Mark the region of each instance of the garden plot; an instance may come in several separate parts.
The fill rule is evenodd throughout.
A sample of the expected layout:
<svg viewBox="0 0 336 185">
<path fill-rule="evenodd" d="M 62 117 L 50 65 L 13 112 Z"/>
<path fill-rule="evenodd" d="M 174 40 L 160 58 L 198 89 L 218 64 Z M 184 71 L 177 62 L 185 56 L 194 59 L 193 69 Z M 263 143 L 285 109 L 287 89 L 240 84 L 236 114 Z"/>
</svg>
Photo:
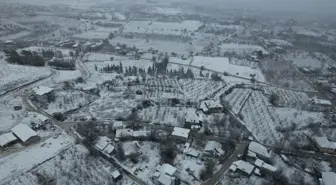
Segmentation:
<svg viewBox="0 0 336 185">
<path fill-rule="evenodd" d="M 17 65 L 8 64 L 7 62 L 1 59 L 0 60 L 0 94 L 4 93 L 7 90 L 9 90 L 19 86 L 47 76 L 50 75 L 50 71 L 48 68 L 42 67 L 33 67 Z"/>
<path fill-rule="evenodd" d="M 282 138 L 282 135 L 276 130 L 276 126 L 282 126 L 279 118 L 275 111 L 275 108 L 269 103 L 267 98 L 259 91 L 252 91 L 251 95 L 248 99 L 241 111 L 244 118 L 245 123 L 247 127 L 258 140 L 265 144 L 274 144 Z"/>
<path fill-rule="evenodd" d="M 159 149 L 160 145 L 159 143 L 149 142 L 142 142 L 138 141 L 136 145 L 140 146 L 138 152 L 142 154 L 138 157 L 139 162 L 138 163 L 134 165 L 131 161 L 127 160 L 123 163 L 126 166 L 130 169 L 136 169 L 135 173 L 137 177 L 141 179 L 150 185 L 154 184 L 151 178 L 156 170 L 156 166 L 160 164 L 160 151 Z M 125 142 L 126 146 L 130 146 L 128 145 L 130 144 L 134 145 L 136 143 L 133 142 Z M 129 149 L 124 147 L 124 151 Z"/>
<path fill-rule="evenodd" d="M 50 138 L 41 143 L 32 145 L 21 151 L 1 158 L 0 161 L 0 176 L 1 182 L 5 182 L 14 178 L 18 176 L 22 173 L 26 172 L 49 159 L 52 158 L 64 150 L 70 147 L 74 142 L 73 138 L 65 134 L 61 134 L 58 138 Z"/>
<path fill-rule="evenodd" d="M 201 25 L 201 22 L 197 21 L 191 21 L 185 20 L 187 21 L 177 22 L 176 23 L 170 22 L 161 22 L 141 21 L 132 21 L 125 26 L 123 30 L 124 33 L 144 33 L 148 34 L 169 35 L 181 35 L 186 34 L 189 32 L 193 32 L 198 29 Z"/>
<path fill-rule="evenodd" d="M 276 112 L 279 116 L 280 121 L 281 120 L 283 128 L 284 127 L 292 127 L 295 129 L 301 129 L 315 124 L 319 125 L 320 124 L 326 123 L 325 121 L 324 114 L 321 112 L 316 112 L 304 111 L 292 108 L 276 108 Z"/>
<path fill-rule="evenodd" d="M 185 108 L 174 107 L 160 106 L 154 106 L 142 110 L 140 111 L 139 116 L 143 121 L 147 121 L 160 124 L 165 125 L 177 126 L 182 127 L 184 126 L 185 118 Z"/>
<path fill-rule="evenodd" d="M 48 161 L 42 164 L 35 169 L 26 173 L 24 173 L 10 180 L 7 184 L 10 185 L 20 185 L 24 183 L 26 185 L 33 185 L 40 184 L 41 178 L 38 178 L 38 174 L 46 178 L 49 178 L 55 180 L 57 185 L 66 184 L 78 185 L 87 184 L 94 184 L 109 185 L 113 181 L 112 174 L 116 168 L 107 162 L 100 158 L 95 158 L 89 154 L 89 151 L 84 147 L 80 145 L 76 145 L 61 153 L 55 157 Z M 132 184 L 132 181 L 124 175 L 121 181 L 122 184 Z"/>
<path fill-rule="evenodd" d="M 289 60 L 295 65 L 300 68 L 318 69 L 322 68 L 322 62 L 317 59 L 316 58 L 315 56 L 310 54 L 311 53 L 305 52 L 297 52 L 289 54 L 286 57 L 287 60 Z"/>
<path fill-rule="evenodd" d="M 265 80 L 263 75 L 260 70 L 245 66 L 241 66 L 230 64 L 229 59 L 225 57 L 209 57 L 195 56 L 193 60 L 191 64 L 191 65 L 200 67 L 203 66 L 207 69 L 220 72 L 220 73 L 225 72 L 229 74 L 239 76 L 244 78 L 248 78 L 250 79 L 252 75 L 255 75 L 256 80 L 264 82 Z"/>
<path fill-rule="evenodd" d="M 241 44 L 229 43 L 224 43 L 219 46 L 220 47 L 222 52 L 234 52 L 240 55 L 249 55 L 253 52 L 255 51 L 259 51 L 259 50 L 263 52 L 264 53 L 268 53 L 263 47 L 256 45 Z"/>
<path fill-rule="evenodd" d="M 155 99 L 160 100 L 158 99 L 176 98 L 180 99 L 183 98 L 182 90 L 178 80 L 175 78 L 166 78 L 159 77 L 155 78 L 148 78 L 144 86 L 144 92 L 143 94 L 145 99 Z"/>
<path fill-rule="evenodd" d="M 198 101 L 206 98 L 213 95 L 215 92 L 226 86 L 226 84 L 225 82 L 221 82 L 203 79 L 181 79 L 179 81 L 183 90 L 184 95 L 186 99 L 192 100 L 196 102 L 198 102 Z"/>
<path fill-rule="evenodd" d="M 69 90 L 70 91 L 65 91 L 55 92 L 55 98 L 56 96 L 55 102 L 51 103 L 48 105 L 48 109 L 46 111 L 51 114 L 56 112 L 60 112 L 64 113 L 73 110 L 77 109 L 89 104 L 89 103 L 94 101 L 94 100 L 98 99 L 98 97 L 94 95 L 85 93 L 81 91 L 77 91 Z"/>
<path fill-rule="evenodd" d="M 235 88 L 230 94 L 224 97 L 224 100 L 228 102 L 231 107 L 232 111 L 236 114 L 238 114 L 240 111 L 242 107 L 246 101 L 249 97 L 252 91 L 253 90 L 249 89 Z"/>
<path fill-rule="evenodd" d="M 130 99 L 124 96 L 126 91 L 124 92 L 101 92 L 101 97 L 90 105 L 89 110 L 89 115 L 96 118 L 100 120 L 111 120 L 115 119 L 119 117 L 126 118 L 129 114 L 130 116 L 131 110 L 132 108 L 136 107 L 137 103 L 138 102 L 134 99 Z"/>
<path fill-rule="evenodd" d="M 278 95 L 279 99 L 278 104 L 279 106 L 294 107 L 294 108 L 297 107 L 297 108 L 301 107 L 306 104 L 309 103 L 310 98 L 309 97 L 306 93 L 302 92 L 293 91 L 280 88 L 272 87 L 264 87 L 263 92 L 264 90 L 264 94 L 269 95 L 274 94 Z"/>
</svg>

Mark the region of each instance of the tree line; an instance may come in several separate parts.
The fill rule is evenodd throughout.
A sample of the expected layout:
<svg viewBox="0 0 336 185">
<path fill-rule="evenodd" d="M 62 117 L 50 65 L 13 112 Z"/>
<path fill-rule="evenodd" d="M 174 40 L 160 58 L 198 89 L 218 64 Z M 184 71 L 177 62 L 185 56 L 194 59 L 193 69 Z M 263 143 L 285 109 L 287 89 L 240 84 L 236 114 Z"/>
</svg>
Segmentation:
<svg viewBox="0 0 336 185">
<path fill-rule="evenodd" d="M 11 64 L 27 65 L 34 66 L 45 66 L 45 61 L 42 56 L 40 56 L 37 52 L 33 51 L 22 50 L 19 54 L 16 50 L 4 50 L 4 54 L 5 53 L 7 57 L 6 61 Z"/>
</svg>

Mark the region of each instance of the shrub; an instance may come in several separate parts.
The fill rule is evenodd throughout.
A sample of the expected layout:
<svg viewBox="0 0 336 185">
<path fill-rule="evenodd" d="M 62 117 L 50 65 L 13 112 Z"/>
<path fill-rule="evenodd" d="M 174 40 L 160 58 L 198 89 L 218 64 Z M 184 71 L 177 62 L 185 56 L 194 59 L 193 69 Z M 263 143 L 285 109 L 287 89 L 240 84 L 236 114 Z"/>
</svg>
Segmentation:
<svg viewBox="0 0 336 185">
<path fill-rule="evenodd" d="M 67 118 L 66 117 L 63 113 L 59 112 L 55 112 L 57 113 L 53 113 L 53 117 L 57 120 L 59 121 L 63 121 Z"/>
</svg>

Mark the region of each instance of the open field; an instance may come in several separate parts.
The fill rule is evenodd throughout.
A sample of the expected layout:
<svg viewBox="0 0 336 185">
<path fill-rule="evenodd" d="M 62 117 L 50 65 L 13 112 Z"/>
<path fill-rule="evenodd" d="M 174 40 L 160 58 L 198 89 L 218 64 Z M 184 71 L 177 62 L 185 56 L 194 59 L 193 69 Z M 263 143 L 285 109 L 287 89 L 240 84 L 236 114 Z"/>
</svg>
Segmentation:
<svg viewBox="0 0 336 185">
<path fill-rule="evenodd" d="M 179 80 L 180 83 L 184 94 L 186 99 L 192 100 L 192 101 L 196 102 L 198 101 L 206 98 L 213 95 L 213 93 L 220 89 L 225 87 L 227 83 L 223 82 L 219 82 L 210 80 L 202 79 L 183 79 Z"/>
<path fill-rule="evenodd" d="M 268 53 L 263 47 L 256 45 L 241 44 L 229 43 L 224 43 L 219 46 L 221 48 L 221 52 L 233 52 L 237 53 L 241 55 L 248 55 L 255 51 L 259 51 L 260 50 L 264 53 Z"/>
<path fill-rule="evenodd" d="M 140 118 L 144 121 L 149 121 L 153 123 L 156 123 L 164 125 L 169 125 L 182 127 L 184 126 L 185 116 L 185 108 L 174 107 L 158 106 L 154 106 L 141 110 L 139 114 Z"/>
<path fill-rule="evenodd" d="M 251 89 L 247 89 L 235 88 L 230 94 L 224 97 L 224 100 L 228 102 L 231 107 L 233 112 L 236 114 L 238 114 L 240 111 L 242 107 L 246 101 L 249 97 L 252 91 Z"/>
</svg>

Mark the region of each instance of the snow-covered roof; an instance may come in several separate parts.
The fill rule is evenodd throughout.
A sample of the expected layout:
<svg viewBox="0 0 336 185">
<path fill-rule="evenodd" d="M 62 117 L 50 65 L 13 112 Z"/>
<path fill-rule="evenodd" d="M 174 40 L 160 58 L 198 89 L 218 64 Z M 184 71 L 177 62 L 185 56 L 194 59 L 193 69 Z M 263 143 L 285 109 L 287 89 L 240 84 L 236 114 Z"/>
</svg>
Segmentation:
<svg viewBox="0 0 336 185">
<path fill-rule="evenodd" d="M 184 152 L 188 155 L 196 158 L 199 157 L 200 153 L 199 151 L 193 148 L 189 148 Z"/>
<path fill-rule="evenodd" d="M 225 154 L 224 153 L 224 152 L 221 147 L 223 146 L 219 143 L 215 141 L 208 141 L 204 149 L 204 151 L 209 152 L 214 152 L 218 154 L 219 155 Z"/>
<path fill-rule="evenodd" d="M 254 166 L 261 167 L 264 162 L 265 161 L 263 161 L 259 159 L 257 159 L 254 164 L 256 165 Z"/>
<path fill-rule="evenodd" d="M 219 108 L 223 108 L 223 106 L 218 102 L 214 100 L 206 100 L 202 102 L 201 103 L 200 108 L 204 111 L 208 111 L 208 109 Z"/>
<path fill-rule="evenodd" d="M 150 133 L 150 131 L 143 131 L 139 130 L 141 131 L 133 131 L 133 132 L 132 136 L 135 137 L 142 137 L 143 136 L 144 137 L 149 135 Z"/>
<path fill-rule="evenodd" d="M 14 141 L 18 139 L 11 133 L 6 133 L 1 135 L 0 136 L 0 146 L 3 147 L 9 143 L 13 142 Z"/>
<path fill-rule="evenodd" d="M 109 137 L 103 136 L 99 136 L 97 139 L 96 143 L 95 144 L 95 145 L 98 149 L 102 151 L 102 150 L 106 149 L 104 148 L 107 147 L 108 144 L 111 143 L 111 139 L 107 138 Z"/>
<path fill-rule="evenodd" d="M 162 164 L 160 169 L 161 173 L 167 174 L 171 176 L 174 175 L 175 171 L 176 173 L 176 168 L 171 165 L 167 163 L 163 163 L 165 164 Z"/>
<path fill-rule="evenodd" d="M 335 149 L 336 147 L 335 143 L 331 142 L 326 138 L 328 137 L 315 137 L 313 138 L 319 147 L 324 148 L 328 148 Z"/>
<path fill-rule="evenodd" d="M 273 166 L 269 164 L 268 164 L 265 162 L 259 159 L 257 159 L 254 164 L 256 166 L 260 168 L 266 169 L 272 172 L 276 172 L 277 168 L 276 170 L 276 167 Z"/>
<path fill-rule="evenodd" d="M 119 121 L 117 121 L 113 123 L 113 127 L 115 128 L 119 127 L 117 128 L 122 128 L 123 126 L 123 122 Z"/>
<path fill-rule="evenodd" d="M 41 96 L 50 92 L 54 90 L 53 89 L 45 86 L 40 86 L 33 88 L 34 93 Z"/>
<path fill-rule="evenodd" d="M 331 106 L 333 104 L 328 100 L 321 99 L 313 98 L 312 101 L 314 104 L 323 105 Z"/>
<path fill-rule="evenodd" d="M 174 127 L 174 131 L 173 129 L 172 135 L 181 137 L 188 138 L 188 137 L 190 130 L 188 129 L 178 127 Z"/>
<path fill-rule="evenodd" d="M 265 147 L 260 144 L 256 142 L 254 142 L 252 141 L 249 145 L 248 150 L 257 154 L 261 155 L 261 156 L 269 158 L 270 156 L 270 154 Z"/>
<path fill-rule="evenodd" d="M 171 185 L 173 180 L 174 180 L 174 178 L 166 175 L 163 175 L 161 174 L 158 179 L 159 182 L 163 185 Z"/>
<path fill-rule="evenodd" d="M 113 179 L 115 179 L 119 177 L 121 175 L 119 171 L 117 170 L 115 170 L 112 174 Z"/>
<path fill-rule="evenodd" d="M 236 166 L 236 169 L 238 169 L 248 174 L 251 174 L 254 169 L 254 166 L 249 163 L 242 160 L 240 160 L 233 162 L 232 166 L 233 165 Z M 232 167 L 233 170 L 234 168 L 235 167 Z M 231 169 L 231 167 L 229 168 Z"/>
<path fill-rule="evenodd" d="M 46 116 L 41 114 L 34 114 L 34 117 L 42 121 L 43 122 L 44 122 L 50 119 Z"/>
<path fill-rule="evenodd" d="M 336 94 L 336 88 L 332 88 L 331 92 L 335 94 Z"/>
<path fill-rule="evenodd" d="M 322 179 L 323 185 L 335 185 L 336 183 L 336 173 L 332 172 L 322 172 Z"/>
<path fill-rule="evenodd" d="M 131 136 L 133 135 L 133 130 L 131 129 L 118 129 L 117 128 L 115 137 L 118 138 L 122 137 Z"/>
<path fill-rule="evenodd" d="M 256 153 L 249 151 L 248 152 L 248 156 L 255 158 L 257 157 L 256 154 Z"/>
<path fill-rule="evenodd" d="M 26 125 L 22 124 L 19 124 L 17 125 L 10 130 L 23 142 L 25 142 L 32 137 L 37 136 L 36 132 L 34 131 Z"/>
<path fill-rule="evenodd" d="M 116 147 L 112 146 L 112 144 L 108 144 L 103 151 L 104 152 L 108 154 L 111 154 L 114 150 L 115 148 Z"/>
<path fill-rule="evenodd" d="M 200 116 L 196 113 L 196 110 L 192 109 L 187 109 L 186 115 L 185 117 L 185 121 L 189 123 L 200 123 L 202 121 Z"/>
</svg>

